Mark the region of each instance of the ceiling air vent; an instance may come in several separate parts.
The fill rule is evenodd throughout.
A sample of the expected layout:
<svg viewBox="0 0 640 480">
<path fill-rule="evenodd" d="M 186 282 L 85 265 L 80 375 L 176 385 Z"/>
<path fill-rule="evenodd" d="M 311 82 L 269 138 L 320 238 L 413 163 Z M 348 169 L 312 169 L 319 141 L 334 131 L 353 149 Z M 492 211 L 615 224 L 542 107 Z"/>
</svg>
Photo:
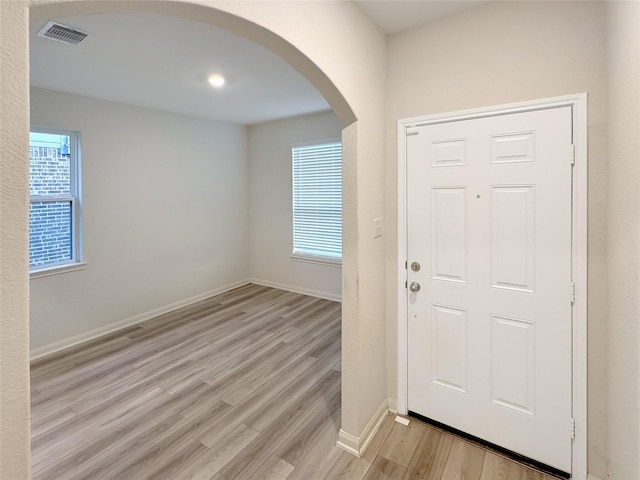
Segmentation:
<svg viewBox="0 0 640 480">
<path fill-rule="evenodd" d="M 53 22 L 49 22 L 38 32 L 38 36 L 55 40 L 63 43 L 76 45 L 86 38 L 88 34 L 67 26 Z"/>
</svg>

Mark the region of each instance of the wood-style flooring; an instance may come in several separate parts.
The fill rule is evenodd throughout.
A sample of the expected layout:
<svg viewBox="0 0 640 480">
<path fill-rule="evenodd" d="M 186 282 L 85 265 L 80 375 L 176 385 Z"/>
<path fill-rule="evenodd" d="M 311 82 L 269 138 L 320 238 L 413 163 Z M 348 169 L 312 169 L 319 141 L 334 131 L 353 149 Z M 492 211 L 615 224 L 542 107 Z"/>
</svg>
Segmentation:
<svg viewBox="0 0 640 480">
<path fill-rule="evenodd" d="M 340 304 L 329 301 L 255 285 L 248 285 L 164 315 L 32 364 L 32 478 L 52 480 L 151 479 L 157 480 L 206 479 L 220 480 L 289 479 L 460 479 L 551 480 L 544 475 L 415 420 L 405 427 L 388 415 L 363 458 L 354 457 L 335 446 L 340 426 Z"/>
</svg>

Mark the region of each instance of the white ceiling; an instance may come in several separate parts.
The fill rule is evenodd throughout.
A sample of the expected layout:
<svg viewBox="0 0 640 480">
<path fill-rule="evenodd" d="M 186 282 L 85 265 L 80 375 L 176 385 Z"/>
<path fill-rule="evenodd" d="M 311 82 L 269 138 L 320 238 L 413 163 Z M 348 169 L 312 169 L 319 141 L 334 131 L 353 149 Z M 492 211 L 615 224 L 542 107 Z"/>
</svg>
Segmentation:
<svg viewBox="0 0 640 480">
<path fill-rule="evenodd" d="M 37 33 L 48 20 L 33 21 L 30 25 L 30 53 L 32 86 L 199 117 L 242 124 L 253 124 L 285 117 L 328 110 L 330 106 L 311 84 L 277 55 L 245 39 L 202 23 L 150 14 L 101 14 L 51 19 L 90 34 L 79 45 L 70 45 L 38 37 Z M 395 33 L 475 5 L 481 0 L 400 1 L 357 1 L 353 2 L 386 33 Z M 207 75 L 220 73 L 227 77 L 228 83 L 223 89 L 213 89 L 207 82 Z"/>
<path fill-rule="evenodd" d="M 487 0 L 353 0 L 354 4 L 377 25 L 385 34 L 395 34 L 456 13 L 489 1 Z"/>
<path fill-rule="evenodd" d="M 31 22 L 30 38 L 31 85 L 38 87 L 211 119 L 243 124 L 252 124 L 278 118 L 330 109 L 325 100 L 309 82 L 277 55 L 247 40 L 202 23 L 155 15 L 133 14 L 100 14 L 54 19 L 60 23 L 91 34 L 77 46 L 38 37 L 37 33 L 47 21 Z M 207 82 L 207 75 L 219 72 L 227 77 L 228 83 L 223 89 L 214 89 Z"/>
</svg>

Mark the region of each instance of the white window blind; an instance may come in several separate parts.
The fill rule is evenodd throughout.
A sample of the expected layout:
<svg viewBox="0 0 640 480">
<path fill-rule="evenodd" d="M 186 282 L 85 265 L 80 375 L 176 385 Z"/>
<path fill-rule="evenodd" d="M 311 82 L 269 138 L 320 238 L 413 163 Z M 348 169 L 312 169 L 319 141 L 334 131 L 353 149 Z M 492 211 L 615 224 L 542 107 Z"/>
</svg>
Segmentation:
<svg viewBox="0 0 640 480">
<path fill-rule="evenodd" d="M 308 145 L 292 146 L 293 181 L 293 256 L 315 260 L 340 263 L 342 254 L 342 179 L 341 175 L 342 159 L 342 147 L 340 141 L 332 141 L 327 143 Z"/>
</svg>

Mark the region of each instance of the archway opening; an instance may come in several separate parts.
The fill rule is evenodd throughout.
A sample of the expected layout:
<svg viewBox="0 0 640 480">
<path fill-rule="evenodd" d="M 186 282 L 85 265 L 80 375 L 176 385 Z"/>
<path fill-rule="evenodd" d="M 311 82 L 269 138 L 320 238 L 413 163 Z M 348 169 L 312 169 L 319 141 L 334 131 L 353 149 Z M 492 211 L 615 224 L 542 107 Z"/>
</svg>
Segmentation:
<svg viewBox="0 0 640 480">
<path fill-rule="evenodd" d="M 259 26 L 225 13 L 213 9 L 195 5 L 154 3 L 120 2 L 109 3 L 109 9 L 116 12 L 135 13 L 151 13 L 173 16 L 184 19 L 195 20 L 223 28 L 260 44 L 279 54 L 299 71 L 325 96 L 343 127 L 350 125 L 356 120 L 353 112 L 340 93 L 321 70 L 299 51 L 285 40 Z M 33 7 L 31 13 L 33 18 L 55 17 L 96 13 L 98 8 L 103 14 L 105 3 L 98 7 L 89 2 L 68 2 L 52 6 Z M 351 152 L 355 152 L 355 145 L 348 145 Z M 354 142 L 352 137 L 346 141 Z"/>
</svg>

